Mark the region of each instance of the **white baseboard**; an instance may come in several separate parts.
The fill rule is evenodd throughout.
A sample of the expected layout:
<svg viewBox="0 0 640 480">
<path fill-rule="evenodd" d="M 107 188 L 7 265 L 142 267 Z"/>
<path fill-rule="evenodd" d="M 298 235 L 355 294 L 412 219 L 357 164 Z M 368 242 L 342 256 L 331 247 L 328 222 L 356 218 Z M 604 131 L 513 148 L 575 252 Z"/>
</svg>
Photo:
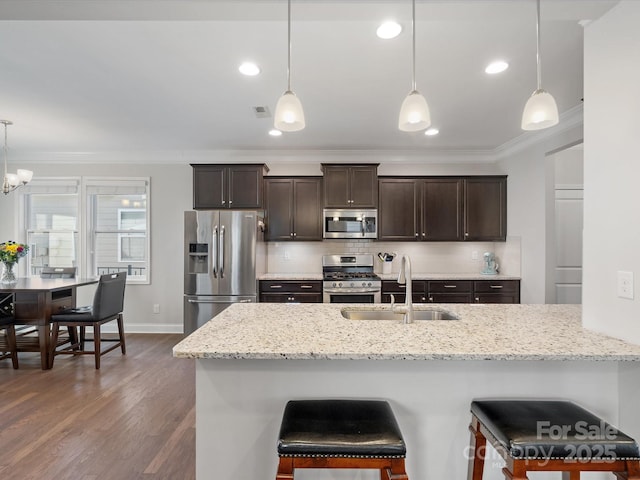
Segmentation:
<svg viewBox="0 0 640 480">
<path fill-rule="evenodd" d="M 130 324 L 125 321 L 124 329 L 126 334 L 131 333 L 144 333 L 167 334 L 183 334 L 183 324 L 134 324 Z M 101 331 L 108 333 L 114 333 L 118 331 L 115 322 L 110 322 L 102 327 Z"/>
</svg>

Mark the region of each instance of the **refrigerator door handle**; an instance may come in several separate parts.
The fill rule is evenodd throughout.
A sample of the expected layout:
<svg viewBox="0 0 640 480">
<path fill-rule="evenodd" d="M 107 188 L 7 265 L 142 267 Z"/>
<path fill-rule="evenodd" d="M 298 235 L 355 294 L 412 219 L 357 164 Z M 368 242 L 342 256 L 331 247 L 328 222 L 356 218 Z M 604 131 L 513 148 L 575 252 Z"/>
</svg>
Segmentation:
<svg viewBox="0 0 640 480">
<path fill-rule="evenodd" d="M 217 253 L 218 247 L 217 243 L 218 241 L 218 227 L 217 225 L 213 228 L 212 235 L 212 269 L 213 277 L 217 279 L 218 261 L 218 257 Z"/>
<path fill-rule="evenodd" d="M 220 274 L 220 278 L 224 278 L 225 260 L 225 227 L 223 224 L 220 229 L 220 237 L 219 235 L 220 241 L 219 249 L 220 255 L 220 265 L 219 270 Z"/>
</svg>

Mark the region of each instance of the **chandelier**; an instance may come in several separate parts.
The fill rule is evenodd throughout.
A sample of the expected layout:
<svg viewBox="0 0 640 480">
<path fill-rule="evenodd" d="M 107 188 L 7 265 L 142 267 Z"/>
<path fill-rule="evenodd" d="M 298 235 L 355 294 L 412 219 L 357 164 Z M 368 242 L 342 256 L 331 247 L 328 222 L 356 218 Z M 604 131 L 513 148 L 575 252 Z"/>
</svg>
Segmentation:
<svg viewBox="0 0 640 480">
<path fill-rule="evenodd" d="M 4 173 L 2 191 L 5 195 L 11 192 L 17 188 L 30 182 L 33 176 L 33 172 L 25 169 L 18 169 L 16 174 L 8 173 L 8 157 L 7 134 L 7 126 L 13 124 L 13 122 L 6 120 L 0 120 L 0 121 L 4 126 Z"/>
</svg>

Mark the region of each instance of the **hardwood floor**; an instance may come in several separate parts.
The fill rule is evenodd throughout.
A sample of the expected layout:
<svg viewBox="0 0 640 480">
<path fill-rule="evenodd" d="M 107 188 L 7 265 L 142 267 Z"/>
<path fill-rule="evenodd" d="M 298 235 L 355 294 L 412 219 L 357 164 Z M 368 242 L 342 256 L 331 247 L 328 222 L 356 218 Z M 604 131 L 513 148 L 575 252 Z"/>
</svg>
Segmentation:
<svg viewBox="0 0 640 480">
<path fill-rule="evenodd" d="M 21 480 L 119 480 L 152 479 L 190 480 L 195 478 L 195 372 L 193 360 L 172 358 L 171 349 L 182 337 L 177 335 L 128 334 L 127 339 L 127 355 L 121 355 L 119 349 L 102 356 L 101 370 L 95 371 L 93 356 L 72 357 L 57 356 L 53 370 L 41 371 L 38 353 L 20 353 L 20 370 L 12 370 L 10 359 L 0 361 L 0 477 Z"/>
</svg>

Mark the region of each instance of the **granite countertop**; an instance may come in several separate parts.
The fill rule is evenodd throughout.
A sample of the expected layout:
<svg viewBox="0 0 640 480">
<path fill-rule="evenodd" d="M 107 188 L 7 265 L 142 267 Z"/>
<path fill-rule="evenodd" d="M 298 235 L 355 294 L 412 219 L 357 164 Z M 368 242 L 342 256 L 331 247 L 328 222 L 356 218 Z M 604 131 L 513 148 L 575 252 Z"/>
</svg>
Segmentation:
<svg viewBox="0 0 640 480">
<path fill-rule="evenodd" d="M 576 305 L 524 305 L 442 304 L 417 307 L 416 310 L 437 308 L 450 311 L 459 316 L 459 320 L 445 321 L 418 321 L 408 325 L 388 320 L 347 320 L 341 314 L 341 308 L 354 309 L 359 305 L 254 303 L 250 304 L 234 304 L 175 346 L 173 350 L 174 357 L 206 359 L 297 359 L 446 360 L 585 360 L 640 361 L 640 346 L 631 344 L 584 329 L 581 325 L 581 307 Z M 385 310 L 390 306 L 378 304 L 365 307 Z"/>
<path fill-rule="evenodd" d="M 411 273 L 412 280 L 493 280 L 519 280 L 522 278 L 518 276 L 503 275 L 501 274 L 493 275 L 484 275 L 480 273 L 419 273 Z M 378 276 L 383 280 L 397 280 L 399 273 L 386 274 L 378 273 Z"/>
<path fill-rule="evenodd" d="M 419 273 L 412 273 L 412 280 L 521 280 L 519 276 L 499 275 L 485 275 L 478 273 Z M 323 273 L 267 273 L 259 276 L 259 280 L 272 280 L 276 281 L 293 280 L 323 280 Z M 384 274 L 376 272 L 379 277 L 383 280 L 396 280 L 398 277 L 398 273 Z"/>
</svg>

